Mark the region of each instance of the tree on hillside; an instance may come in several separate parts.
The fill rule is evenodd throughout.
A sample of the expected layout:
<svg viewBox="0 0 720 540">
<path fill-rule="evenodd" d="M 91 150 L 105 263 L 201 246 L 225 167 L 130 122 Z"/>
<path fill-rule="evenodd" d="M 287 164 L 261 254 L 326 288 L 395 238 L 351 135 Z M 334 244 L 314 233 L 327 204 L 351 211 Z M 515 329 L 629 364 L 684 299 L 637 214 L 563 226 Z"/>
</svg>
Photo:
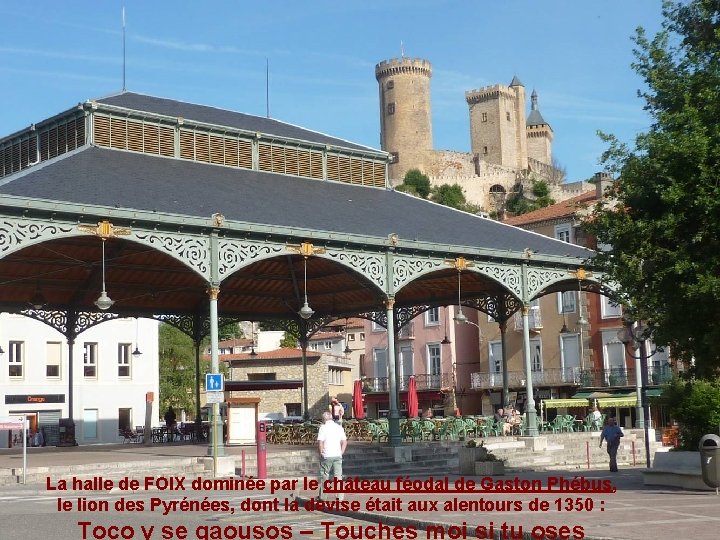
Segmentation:
<svg viewBox="0 0 720 540">
<path fill-rule="evenodd" d="M 403 183 L 395 188 L 399 191 L 414 194 L 424 199 L 427 199 L 431 192 L 431 186 L 429 177 L 417 169 L 409 169 L 405 175 Z"/>
<path fill-rule="evenodd" d="M 546 181 L 533 178 L 531 181 L 531 194 L 527 195 L 522 184 L 517 184 L 516 190 L 508 196 L 505 202 L 505 210 L 513 215 L 519 215 L 552 205 L 556 202 L 550 196 L 550 191 Z"/>
<path fill-rule="evenodd" d="M 617 299 L 627 305 L 631 318 L 645 320 L 653 330 L 655 343 L 669 343 L 674 354 L 688 361 L 694 357 L 696 369 L 702 373 L 716 373 L 720 367 L 720 204 L 720 41 L 720 2 L 708 0 L 695 0 L 688 2 L 663 4 L 663 22 L 661 31 L 651 39 L 639 27 L 634 38 L 636 60 L 632 65 L 648 86 L 639 92 L 652 119 L 650 130 L 637 136 L 633 150 L 610 135 L 601 135 L 609 144 L 603 160 L 619 178 L 614 187 L 615 206 L 600 204 L 587 223 L 588 230 L 611 249 L 597 257 L 597 264 L 621 289 Z"/>
<path fill-rule="evenodd" d="M 433 201 L 443 205 L 461 210 L 465 210 L 467 203 L 462 187 L 458 184 L 443 184 L 433 188 L 431 198 Z"/>
</svg>

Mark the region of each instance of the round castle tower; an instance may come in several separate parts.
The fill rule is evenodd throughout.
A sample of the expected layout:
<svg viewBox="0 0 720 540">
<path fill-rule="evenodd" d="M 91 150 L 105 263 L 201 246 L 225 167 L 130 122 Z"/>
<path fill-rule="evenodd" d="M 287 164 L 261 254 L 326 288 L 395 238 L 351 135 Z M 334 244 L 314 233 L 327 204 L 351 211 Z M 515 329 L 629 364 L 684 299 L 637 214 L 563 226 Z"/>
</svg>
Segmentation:
<svg viewBox="0 0 720 540">
<path fill-rule="evenodd" d="M 380 140 L 382 149 L 393 154 L 393 162 L 389 168 L 389 176 L 393 186 L 401 183 L 407 171 L 414 168 L 425 171 L 425 157 L 433 149 L 430 95 L 430 79 L 432 75 L 431 63 L 422 59 L 404 58 L 384 60 L 375 66 L 375 74 L 379 87 L 380 118 L 381 126 Z"/>
</svg>

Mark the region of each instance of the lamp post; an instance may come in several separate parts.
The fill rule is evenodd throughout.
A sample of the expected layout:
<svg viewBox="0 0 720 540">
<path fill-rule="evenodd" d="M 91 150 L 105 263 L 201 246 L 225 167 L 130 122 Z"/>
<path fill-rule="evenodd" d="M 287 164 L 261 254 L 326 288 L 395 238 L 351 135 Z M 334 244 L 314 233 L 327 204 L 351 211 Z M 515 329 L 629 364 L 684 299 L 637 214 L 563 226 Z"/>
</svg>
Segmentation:
<svg viewBox="0 0 720 540">
<path fill-rule="evenodd" d="M 644 434 L 646 458 L 646 465 L 649 469 L 651 465 L 650 454 L 649 423 L 649 403 L 647 399 L 648 371 L 648 359 L 657 352 L 657 348 L 648 354 L 646 343 L 649 336 L 649 329 L 640 323 L 633 324 L 629 321 L 625 321 L 625 328 L 618 332 L 618 339 L 625 345 L 634 344 L 639 351 L 639 355 L 629 353 L 632 358 L 636 360 L 636 369 L 637 371 L 639 361 L 640 382 L 639 386 L 638 399 L 640 403 L 638 409 L 637 428 L 644 428 Z M 624 351 L 627 353 L 627 346 Z"/>
</svg>

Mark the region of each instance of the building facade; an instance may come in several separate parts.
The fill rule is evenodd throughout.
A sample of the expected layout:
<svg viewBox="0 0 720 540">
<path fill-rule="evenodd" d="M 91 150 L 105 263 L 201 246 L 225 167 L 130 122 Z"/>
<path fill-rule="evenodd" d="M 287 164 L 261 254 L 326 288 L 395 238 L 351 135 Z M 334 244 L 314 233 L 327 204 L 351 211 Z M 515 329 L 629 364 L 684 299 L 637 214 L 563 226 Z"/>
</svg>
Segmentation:
<svg viewBox="0 0 720 540">
<path fill-rule="evenodd" d="M 151 415 L 153 425 L 159 425 L 158 397 L 159 393 L 158 370 L 158 321 L 129 318 L 105 322 L 92 327 L 79 335 L 73 347 L 73 393 L 75 417 L 75 441 L 82 445 L 120 442 L 119 429 L 130 429 L 145 425 L 147 394 L 153 397 Z M 64 336 L 42 322 L 20 315 L 0 313 L 0 343 L 4 352 L 0 357 L 3 367 L 0 371 L 0 393 L 3 397 L 0 407 L 0 416 L 22 415 L 28 418 L 31 431 L 43 430 L 46 446 L 61 443 L 60 420 L 68 418 L 70 369 L 68 347 Z M 17 432 L 0 432 L 0 447 L 8 447 L 23 443 Z"/>
</svg>

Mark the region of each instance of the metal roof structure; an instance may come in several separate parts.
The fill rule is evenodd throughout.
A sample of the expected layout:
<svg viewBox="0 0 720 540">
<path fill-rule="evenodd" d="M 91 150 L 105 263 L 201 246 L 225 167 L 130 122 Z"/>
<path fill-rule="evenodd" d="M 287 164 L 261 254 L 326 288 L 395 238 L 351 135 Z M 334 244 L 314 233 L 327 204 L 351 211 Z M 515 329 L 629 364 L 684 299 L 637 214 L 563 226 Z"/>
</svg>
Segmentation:
<svg viewBox="0 0 720 540">
<path fill-rule="evenodd" d="M 192 335 L 213 330 L 218 315 L 239 320 L 296 319 L 305 334 L 332 319 L 361 314 L 386 325 L 390 333 L 427 307 L 461 302 L 482 310 L 501 322 L 536 297 L 556 291 L 599 287 L 598 278 L 583 270 L 593 251 L 390 190 L 387 185 L 388 154 L 273 120 L 126 92 L 117 96 L 87 102 L 0 140 L 0 309 L 34 317 L 55 326 L 71 340 L 89 326 L 117 316 L 163 316 Z M 115 302 L 107 311 L 98 311 L 95 302 L 102 288 Z M 305 302 L 315 311 L 308 321 L 297 314 Z"/>
</svg>

